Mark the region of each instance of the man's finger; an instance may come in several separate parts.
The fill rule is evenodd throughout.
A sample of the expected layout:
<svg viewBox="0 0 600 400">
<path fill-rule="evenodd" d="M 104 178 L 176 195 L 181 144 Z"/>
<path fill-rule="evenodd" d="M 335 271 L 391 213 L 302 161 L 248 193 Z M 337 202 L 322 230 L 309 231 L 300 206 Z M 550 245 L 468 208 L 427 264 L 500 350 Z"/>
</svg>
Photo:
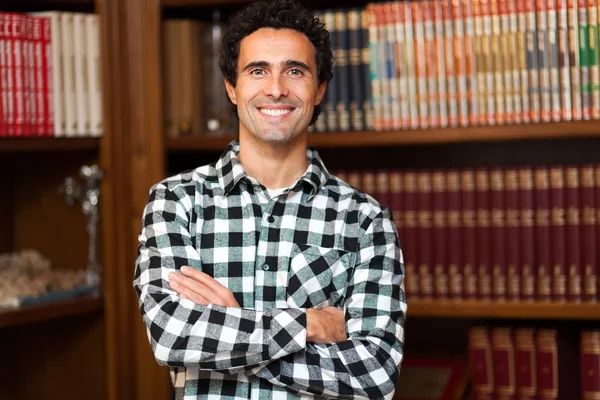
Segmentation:
<svg viewBox="0 0 600 400">
<path fill-rule="evenodd" d="M 178 293 L 182 299 L 188 299 L 192 301 L 197 304 L 201 304 L 206 305 L 210 304 L 210 301 L 204 296 L 200 294 L 195 292 L 186 286 L 181 284 L 178 281 L 174 280 L 169 283 L 170 287 Z"/>
<path fill-rule="evenodd" d="M 184 275 L 189 277 L 193 279 L 198 282 L 202 283 L 207 288 L 221 295 L 222 296 L 226 295 L 226 292 L 229 292 L 229 289 L 224 286 L 217 281 L 209 275 L 203 272 L 197 270 L 193 268 L 187 266 L 183 266 L 180 270 Z"/>
</svg>

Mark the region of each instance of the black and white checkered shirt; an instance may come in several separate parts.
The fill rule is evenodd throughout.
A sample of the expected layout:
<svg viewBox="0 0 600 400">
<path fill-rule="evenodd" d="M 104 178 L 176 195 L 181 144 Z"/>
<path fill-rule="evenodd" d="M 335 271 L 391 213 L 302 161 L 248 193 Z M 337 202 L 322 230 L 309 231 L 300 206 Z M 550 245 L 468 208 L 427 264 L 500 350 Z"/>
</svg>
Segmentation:
<svg viewBox="0 0 600 400">
<path fill-rule="evenodd" d="M 381 206 L 373 199 L 328 173 L 316 151 L 308 149 L 309 166 L 305 174 L 279 196 L 270 199 L 265 187 L 246 174 L 238 159 L 239 143 L 234 141 L 216 163 L 168 178 L 153 187 L 144 213 L 134 280 L 140 307 L 154 355 L 159 363 L 171 367 L 176 399 L 303 399 L 316 397 L 390 399 L 403 353 L 404 323 L 407 306 L 403 287 L 404 267 L 395 225 L 388 209 Z M 232 291 L 241 308 L 194 304 L 169 288 L 168 274 L 184 265 L 202 270 Z M 330 344 L 306 343 L 306 308 L 320 308 L 333 304 L 345 311 L 348 340 Z"/>
</svg>

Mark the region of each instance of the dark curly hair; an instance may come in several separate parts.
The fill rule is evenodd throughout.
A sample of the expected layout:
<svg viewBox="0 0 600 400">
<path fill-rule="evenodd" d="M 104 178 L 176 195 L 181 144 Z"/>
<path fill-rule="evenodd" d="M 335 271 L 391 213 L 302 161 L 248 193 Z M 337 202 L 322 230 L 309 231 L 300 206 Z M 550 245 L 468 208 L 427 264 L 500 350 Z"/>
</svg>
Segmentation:
<svg viewBox="0 0 600 400">
<path fill-rule="evenodd" d="M 224 77 L 235 87 L 237 83 L 237 69 L 240 50 L 240 43 L 243 38 L 262 28 L 291 29 L 306 35 L 316 49 L 316 59 L 318 83 L 329 82 L 332 77 L 332 54 L 329 33 L 317 16 L 294 0 L 274 0 L 272 1 L 261 1 L 253 3 L 232 16 L 229 22 L 229 28 L 223 37 L 219 65 Z M 321 106 L 316 104 L 310 124 L 315 122 L 321 111 Z"/>
</svg>

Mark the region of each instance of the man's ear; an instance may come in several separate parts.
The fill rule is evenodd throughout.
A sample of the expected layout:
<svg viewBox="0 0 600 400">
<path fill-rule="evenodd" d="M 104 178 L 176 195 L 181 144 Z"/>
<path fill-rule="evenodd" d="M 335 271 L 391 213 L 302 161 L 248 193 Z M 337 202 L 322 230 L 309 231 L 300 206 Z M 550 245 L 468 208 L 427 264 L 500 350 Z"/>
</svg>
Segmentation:
<svg viewBox="0 0 600 400">
<path fill-rule="evenodd" d="M 224 79 L 224 82 L 227 93 L 229 98 L 234 105 L 237 105 L 237 99 L 234 86 L 226 79 Z"/>
<path fill-rule="evenodd" d="M 325 81 L 320 84 L 319 84 L 317 93 L 315 101 L 315 105 L 319 105 L 322 101 L 326 90 L 327 85 L 327 81 Z"/>
</svg>

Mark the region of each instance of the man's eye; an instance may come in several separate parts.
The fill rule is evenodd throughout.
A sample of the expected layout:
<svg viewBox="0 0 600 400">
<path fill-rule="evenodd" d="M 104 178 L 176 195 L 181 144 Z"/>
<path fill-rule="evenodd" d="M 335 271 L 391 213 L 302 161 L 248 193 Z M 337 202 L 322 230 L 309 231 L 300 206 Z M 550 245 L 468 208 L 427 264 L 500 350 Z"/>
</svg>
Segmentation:
<svg viewBox="0 0 600 400">
<path fill-rule="evenodd" d="M 302 75 L 302 70 L 298 69 L 291 69 L 289 72 L 291 75 L 298 76 Z"/>
<path fill-rule="evenodd" d="M 255 69 L 250 72 L 251 75 L 255 75 L 259 76 L 264 74 L 265 72 L 264 70 L 260 69 Z"/>
</svg>

